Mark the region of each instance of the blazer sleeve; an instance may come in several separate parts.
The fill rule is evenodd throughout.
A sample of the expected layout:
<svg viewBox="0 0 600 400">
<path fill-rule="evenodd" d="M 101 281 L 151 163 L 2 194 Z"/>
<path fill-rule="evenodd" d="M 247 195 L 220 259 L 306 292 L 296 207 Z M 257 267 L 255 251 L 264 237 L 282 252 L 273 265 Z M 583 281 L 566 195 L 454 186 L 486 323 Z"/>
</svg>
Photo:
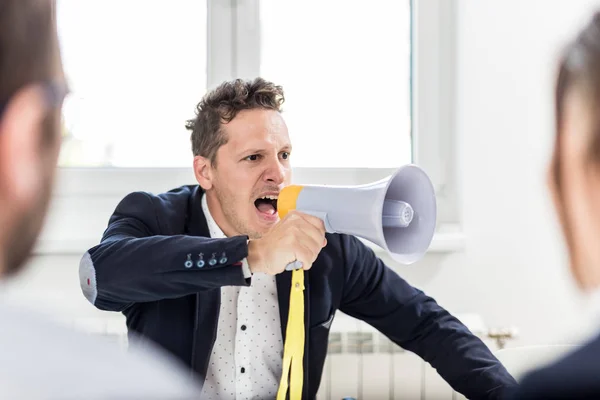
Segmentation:
<svg viewBox="0 0 600 400">
<path fill-rule="evenodd" d="M 87 251 L 81 259 L 79 268 L 80 284 L 85 297 L 98 308 L 103 310 L 120 311 L 135 303 L 182 297 L 194 293 L 227 285 L 246 286 L 250 285 L 250 278 L 245 278 L 242 268 L 242 262 L 248 252 L 246 235 L 220 239 L 182 235 L 165 236 L 160 234 L 159 219 L 150 195 L 143 192 L 134 192 L 125 197 L 119 204 L 111 217 L 100 243 Z M 199 268 L 200 253 L 204 254 L 203 258 L 204 264 Z M 211 265 L 209 258 L 214 252 L 217 256 Z"/>
<path fill-rule="evenodd" d="M 501 399 L 518 384 L 482 341 L 468 330 L 466 326 L 437 304 L 435 300 L 409 284 L 380 260 L 371 249 L 354 237 L 344 236 L 342 240 L 342 251 L 345 257 L 345 282 L 340 310 L 373 326 L 401 347 L 416 354 L 430 364 L 453 389 L 472 399 Z"/>
</svg>

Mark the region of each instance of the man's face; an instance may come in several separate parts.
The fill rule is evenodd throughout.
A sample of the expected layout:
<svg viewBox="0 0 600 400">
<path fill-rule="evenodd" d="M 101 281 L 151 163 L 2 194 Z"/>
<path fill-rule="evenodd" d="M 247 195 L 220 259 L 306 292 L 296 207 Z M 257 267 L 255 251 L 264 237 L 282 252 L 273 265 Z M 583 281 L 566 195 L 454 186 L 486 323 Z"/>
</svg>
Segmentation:
<svg viewBox="0 0 600 400">
<path fill-rule="evenodd" d="M 291 175 L 290 159 L 291 145 L 286 125 L 280 113 L 273 110 L 256 109 L 242 111 L 230 122 L 222 127 L 228 139 L 227 143 L 219 148 L 216 159 L 216 167 L 210 169 L 212 187 L 208 191 L 208 203 L 213 217 L 227 236 L 244 234 L 252 238 L 258 238 L 269 230 L 278 220 L 276 209 L 276 200 L 282 187 L 290 183 Z"/>
</svg>

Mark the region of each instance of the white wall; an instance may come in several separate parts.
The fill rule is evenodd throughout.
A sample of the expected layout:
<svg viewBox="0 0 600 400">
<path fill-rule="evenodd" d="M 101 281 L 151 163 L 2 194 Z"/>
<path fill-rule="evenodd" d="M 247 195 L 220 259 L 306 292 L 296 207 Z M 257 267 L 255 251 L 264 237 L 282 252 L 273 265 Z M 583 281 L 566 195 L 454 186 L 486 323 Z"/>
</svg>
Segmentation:
<svg viewBox="0 0 600 400">
<path fill-rule="evenodd" d="M 557 55 L 564 40 L 583 24 L 598 1 L 532 0 L 459 0 L 458 15 L 458 109 L 457 124 L 463 216 L 467 247 L 463 253 L 436 260 L 427 260 L 417 268 L 401 268 L 402 274 L 415 284 L 422 287 L 448 308 L 457 312 L 473 312 L 481 314 L 490 326 L 517 326 L 522 337 L 509 345 L 560 342 L 579 336 L 578 331 L 589 331 L 595 324 L 592 310 L 578 293 L 569 274 L 563 246 L 545 184 L 545 170 L 553 138 L 553 85 Z"/>
<path fill-rule="evenodd" d="M 508 345 L 561 342 L 575 338 L 595 327 L 594 312 L 575 288 L 568 272 L 562 242 L 545 188 L 545 168 L 553 135 L 552 94 L 557 52 L 564 40 L 583 23 L 594 5 L 600 5 L 598 1 L 536 0 L 463 0 L 458 5 L 458 109 L 457 124 L 463 221 L 467 244 L 464 252 L 449 255 L 433 254 L 413 267 L 397 267 L 402 276 L 434 297 L 453 313 L 479 313 L 489 326 L 516 326 L 522 336 Z M 119 318 L 119 314 L 100 313 L 85 301 L 79 289 L 77 276 L 78 256 L 49 256 L 35 256 L 28 271 L 6 292 L 14 298 L 42 307 L 63 320 L 101 316 Z M 55 221 L 53 231 L 61 221 Z"/>
</svg>

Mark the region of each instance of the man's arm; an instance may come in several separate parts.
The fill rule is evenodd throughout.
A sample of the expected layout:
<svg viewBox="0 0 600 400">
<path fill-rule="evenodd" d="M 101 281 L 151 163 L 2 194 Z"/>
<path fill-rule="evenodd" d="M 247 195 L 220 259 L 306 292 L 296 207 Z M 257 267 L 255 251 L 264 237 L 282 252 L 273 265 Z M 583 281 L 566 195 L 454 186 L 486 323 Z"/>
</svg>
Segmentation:
<svg viewBox="0 0 600 400">
<path fill-rule="evenodd" d="M 343 252 L 346 258 L 345 285 L 340 310 L 345 313 L 368 323 L 383 333 L 401 347 L 416 354 L 432 365 L 453 389 L 472 399 L 497 399 L 503 397 L 504 391 L 518 384 L 481 340 L 475 336 L 457 319 L 421 291 L 411 286 L 377 258 L 372 250 L 354 237 L 343 235 L 341 239 Z"/>
<path fill-rule="evenodd" d="M 133 303 L 180 297 L 201 291 L 228 285 L 247 286 L 250 281 L 244 275 L 242 263 L 248 255 L 247 237 L 242 236 L 220 239 L 181 235 L 170 236 L 158 235 L 161 231 L 154 204 L 148 194 L 141 192 L 135 192 L 125 197 L 119 204 L 111 217 L 100 244 L 88 250 L 81 259 L 79 272 L 81 287 L 87 299 L 99 309 L 115 311 L 121 311 Z M 208 262 L 214 252 L 217 263 L 211 266 Z M 200 268 L 196 265 L 202 252 L 204 265 Z"/>
</svg>

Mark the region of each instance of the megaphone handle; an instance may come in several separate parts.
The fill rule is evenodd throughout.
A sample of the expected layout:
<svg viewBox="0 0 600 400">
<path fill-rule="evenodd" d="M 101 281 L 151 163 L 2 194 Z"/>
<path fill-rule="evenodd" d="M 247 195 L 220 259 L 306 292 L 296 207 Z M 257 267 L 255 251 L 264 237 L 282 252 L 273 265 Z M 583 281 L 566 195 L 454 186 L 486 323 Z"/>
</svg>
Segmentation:
<svg viewBox="0 0 600 400">
<path fill-rule="evenodd" d="M 285 269 L 287 271 L 291 271 L 299 269 L 301 269 L 303 265 L 301 261 L 300 261 L 297 260 L 290 263 L 288 263 Z"/>
</svg>

